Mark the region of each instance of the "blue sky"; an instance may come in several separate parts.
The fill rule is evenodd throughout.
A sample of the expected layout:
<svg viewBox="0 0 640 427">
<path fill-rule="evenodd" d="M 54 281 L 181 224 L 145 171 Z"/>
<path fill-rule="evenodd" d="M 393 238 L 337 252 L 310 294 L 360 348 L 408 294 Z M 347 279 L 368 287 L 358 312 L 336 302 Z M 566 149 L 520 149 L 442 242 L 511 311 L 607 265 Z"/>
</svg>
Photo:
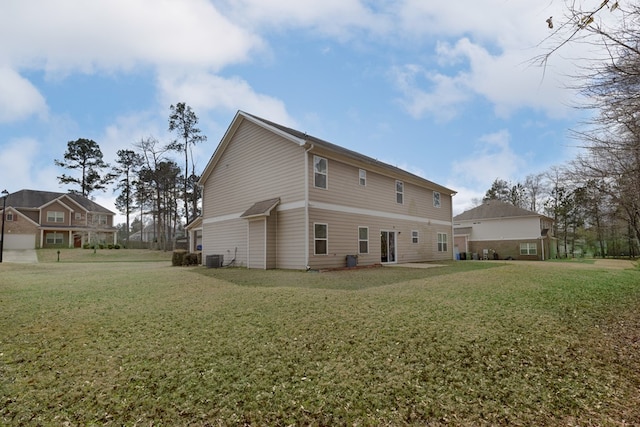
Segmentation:
<svg viewBox="0 0 640 427">
<path fill-rule="evenodd" d="M 544 21 L 551 15 L 562 16 L 562 2 L 546 2 L 501 0 L 442 2 L 418 0 L 135 0 L 4 0 L 0 12 L 0 188 L 13 192 L 24 188 L 64 192 L 69 188 L 59 185 L 56 177 L 65 172 L 53 163 L 63 157 L 68 141 L 89 137 L 99 143 L 107 162 L 113 162 L 116 152 L 150 136 L 167 143 L 173 138 L 166 130 L 170 104 L 186 102 L 200 118 L 200 127 L 209 140 L 195 149 L 198 170 L 203 169 L 237 110 L 247 111 L 400 167 L 458 191 L 454 199 L 455 214 L 472 207 L 472 199 L 481 197 L 494 179 L 519 180 L 571 159 L 576 153 L 566 131 L 580 120 L 575 93 L 568 88 L 578 70 L 572 60 L 584 56 L 578 51 L 552 57 L 545 71 L 529 62 L 548 48 L 543 41 L 551 34 Z M 97 202 L 115 211 L 113 191 L 92 194 Z"/>
</svg>

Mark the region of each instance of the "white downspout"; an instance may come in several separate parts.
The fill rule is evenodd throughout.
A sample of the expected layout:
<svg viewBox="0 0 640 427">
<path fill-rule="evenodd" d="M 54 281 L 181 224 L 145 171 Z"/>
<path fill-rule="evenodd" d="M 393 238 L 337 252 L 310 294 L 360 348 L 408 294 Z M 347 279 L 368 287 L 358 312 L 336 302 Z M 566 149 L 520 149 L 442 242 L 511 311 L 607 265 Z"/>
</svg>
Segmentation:
<svg viewBox="0 0 640 427">
<path fill-rule="evenodd" d="M 305 171 L 305 176 L 304 183 L 305 187 L 304 194 L 304 210 L 305 224 L 304 228 L 305 236 L 304 240 L 305 244 L 305 248 L 304 252 L 305 256 L 305 268 L 309 267 L 309 235 L 310 231 L 309 226 L 309 161 L 308 152 L 314 148 L 314 146 L 312 143 L 304 152 L 305 160 L 304 158 L 305 163 L 304 167 Z"/>
</svg>

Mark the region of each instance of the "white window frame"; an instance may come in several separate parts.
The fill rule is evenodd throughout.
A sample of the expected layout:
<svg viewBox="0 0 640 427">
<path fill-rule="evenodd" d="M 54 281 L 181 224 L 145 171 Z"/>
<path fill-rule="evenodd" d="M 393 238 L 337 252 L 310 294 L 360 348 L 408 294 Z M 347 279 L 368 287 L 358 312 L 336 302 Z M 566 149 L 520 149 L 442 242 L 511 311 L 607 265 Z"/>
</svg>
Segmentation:
<svg viewBox="0 0 640 427">
<path fill-rule="evenodd" d="M 441 206 L 441 193 L 436 191 L 434 191 L 433 194 L 433 206 L 437 208 L 440 208 Z"/>
<path fill-rule="evenodd" d="M 81 220 L 82 218 L 82 213 L 80 212 L 76 212 L 75 215 L 75 220 Z"/>
<path fill-rule="evenodd" d="M 414 244 L 418 244 L 419 242 L 419 231 L 417 230 L 412 230 L 411 233 L 412 243 Z"/>
<path fill-rule="evenodd" d="M 367 227 L 358 227 L 358 253 L 361 254 L 368 254 L 369 252 L 369 228 Z M 366 230 L 366 238 L 363 239 L 361 234 L 361 230 Z M 366 243 L 366 251 L 362 251 L 362 246 L 360 246 L 364 243 Z"/>
<path fill-rule="evenodd" d="M 58 211 L 47 211 L 47 222 L 64 223 L 64 212 Z"/>
<path fill-rule="evenodd" d="M 5 219 L 7 222 L 11 222 L 14 221 L 14 216 L 13 212 L 7 212 L 5 215 Z"/>
<path fill-rule="evenodd" d="M 64 242 L 64 234 L 59 232 L 50 232 L 46 234 L 46 243 L 56 245 L 65 243 Z"/>
<path fill-rule="evenodd" d="M 537 256 L 537 244 L 535 243 L 531 243 L 527 242 L 529 243 L 520 243 L 520 255 L 532 255 Z"/>
<path fill-rule="evenodd" d="M 328 250 L 328 224 L 324 223 L 314 223 L 314 255 L 328 255 L 329 251 Z M 317 243 L 321 241 L 325 241 L 325 252 L 323 253 L 318 253 L 317 250 Z M 325 237 L 318 237 L 317 235 L 317 231 L 316 227 L 318 226 L 324 226 L 325 232 Z"/>
<path fill-rule="evenodd" d="M 366 186 L 366 178 L 367 180 L 366 173 L 367 171 L 363 169 L 359 169 L 359 184 L 362 186 Z"/>
<path fill-rule="evenodd" d="M 105 214 L 94 214 L 93 220 L 95 225 L 107 225 L 108 220 L 107 219 L 107 215 Z"/>
<path fill-rule="evenodd" d="M 314 155 L 313 161 L 314 175 L 314 188 L 327 189 L 328 187 L 328 160 L 325 158 L 320 156 Z M 318 171 L 318 165 L 323 159 L 326 166 L 324 171 Z M 324 176 L 324 187 L 318 185 L 318 176 Z"/>
<path fill-rule="evenodd" d="M 448 252 L 448 234 L 439 232 L 437 234 L 437 238 L 438 252 Z"/>
<path fill-rule="evenodd" d="M 396 203 L 399 204 L 404 204 L 404 182 L 399 180 L 395 180 L 396 199 Z"/>
</svg>

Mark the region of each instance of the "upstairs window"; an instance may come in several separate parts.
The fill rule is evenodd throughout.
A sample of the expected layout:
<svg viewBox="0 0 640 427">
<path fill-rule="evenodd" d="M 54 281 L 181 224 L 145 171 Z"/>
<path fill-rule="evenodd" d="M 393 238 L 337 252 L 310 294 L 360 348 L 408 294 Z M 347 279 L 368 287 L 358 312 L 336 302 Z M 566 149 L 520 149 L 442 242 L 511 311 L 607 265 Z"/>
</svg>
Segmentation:
<svg viewBox="0 0 640 427">
<path fill-rule="evenodd" d="M 401 181 L 396 181 L 396 202 L 399 204 L 403 204 L 404 194 L 404 183 Z"/>
<path fill-rule="evenodd" d="M 327 182 L 328 168 L 327 159 L 319 156 L 314 156 L 314 186 L 318 188 L 327 189 Z"/>
<path fill-rule="evenodd" d="M 8 221 L 14 221 L 14 217 L 12 212 L 8 212 L 7 214 L 6 212 L 5 220 Z"/>
<path fill-rule="evenodd" d="M 435 191 L 433 193 L 433 206 L 437 208 L 440 208 L 441 206 L 441 202 L 440 193 Z"/>
<path fill-rule="evenodd" d="M 360 169 L 359 170 L 359 184 L 362 186 L 366 186 L 366 170 Z"/>
<path fill-rule="evenodd" d="M 359 238 L 359 253 L 362 254 L 368 254 L 368 245 L 369 241 L 368 236 L 368 227 L 360 227 L 358 228 Z"/>
<path fill-rule="evenodd" d="M 51 211 L 47 211 L 47 222 L 63 223 L 64 221 L 64 212 Z"/>
<path fill-rule="evenodd" d="M 419 243 L 419 234 L 417 230 L 413 230 L 411 233 L 412 239 L 412 243 L 417 244 Z"/>
<path fill-rule="evenodd" d="M 94 214 L 92 218 L 92 224 L 95 225 L 107 225 L 107 215 L 103 214 Z"/>
</svg>

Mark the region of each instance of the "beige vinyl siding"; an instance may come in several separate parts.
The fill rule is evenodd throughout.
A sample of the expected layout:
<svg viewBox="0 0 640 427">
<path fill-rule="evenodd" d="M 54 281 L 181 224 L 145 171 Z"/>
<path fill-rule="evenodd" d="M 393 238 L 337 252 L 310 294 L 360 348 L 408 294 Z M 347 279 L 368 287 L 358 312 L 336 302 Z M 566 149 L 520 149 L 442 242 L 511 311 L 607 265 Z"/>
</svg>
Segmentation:
<svg viewBox="0 0 640 427">
<path fill-rule="evenodd" d="M 224 264 L 227 265 L 234 257 L 237 247 L 237 252 L 235 266 L 247 266 L 247 220 L 234 219 L 233 220 L 216 222 L 214 223 L 203 223 L 203 264 L 205 261 L 205 256 L 208 255 L 220 254 L 224 256 Z"/>
<path fill-rule="evenodd" d="M 267 252 L 265 255 L 266 264 L 266 268 L 270 269 L 273 268 L 277 268 L 277 253 L 278 247 L 277 240 L 278 218 L 278 214 L 276 210 L 274 210 L 269 217 L 267 217 L 266 231 L 267 235 L 267 244 L 266 248 Z"/>
<path fill-rule="evenodd" d="M 399 214 L 418 216 L 440 221 L 451 222 L 452 212 L 452 199 L 450 195 L 441 193 L 441 208 L 433 207 L 433 190 L 419 186 L 400 177 L 387 176 L 367 169 L 362 166 L 353 165 L 328 157 L 328 185 L 326 190 L 313 187 L 313 170 L 309 170 L 310 187 L 309 196 L 311 201 L 336 204 Z M 396 179 L 404 182 L 404 203 L 399 205 L 396 201 Z M 359 169 L 367 170 L 367 181 L 365 187 L 359 184 Z M 311 164 L 313 154 L 309 155 Z"/>
<path fill-rule="evenodd" d="M 251 268 L 266 269 L 265 256 L 266 220 L 265 218 L 258 218 L 260 219 L 249 220 L 248 223 L 249 234 L 248 243 L 249 250 L 248 251 L 248 260 L 247 267 Z"/>
<path fill-rule="evenodd" d="M 204 217 L 208 218 L 232 214 L 239 214 L 258 201 L 279 197 L 282 203 L 304 200 L 304 149 L 294 143 L 245 120 L 240 125 L 205 184 L 203 212 Z"/>
<path fill-rule="evenodd" d="M 289 210 L 277 211 L 277 228 L 276 232 L 277 238 L 277 267 L 287 269 L 306 269 L 305 250 L 305 221 L 304 208 L 298 208 Z M 311 249 L 311 254 L 313 253 L 313 249 Z"/>
<path fill-rule="evenodd" d="M 312 268 L 337 268 L 346 266 L 346 256 L 358 254 L 358 265 L 373 265 L 381 262 L 380 231 L 397 231 L 396 259 L 398 263 L 423 262 L 432 260 L 452 260 L 453 245 L 452 245 L 451 227 L 446 225 L 432 225 L 422 221 L 400 220 L 393 218 L 346 213 L 346 212 L 329 211 L 324 209 L 310 209 L 309 223 L 321 222 L 328 225 L 328 255 L 313 255 L 313 229 L 310 227 L 310 238 L 309 241 L 310 260 L 309 263 Z M 358 227 L 369 227 L 369 254 L 358 254 Z M 439 232 L 448 234 L 448 252 L 437 252 L 437 234 Z M 413 230 L 419 231 L 419 244 L 412 243 L 411 232 Z"/>
</svg>

